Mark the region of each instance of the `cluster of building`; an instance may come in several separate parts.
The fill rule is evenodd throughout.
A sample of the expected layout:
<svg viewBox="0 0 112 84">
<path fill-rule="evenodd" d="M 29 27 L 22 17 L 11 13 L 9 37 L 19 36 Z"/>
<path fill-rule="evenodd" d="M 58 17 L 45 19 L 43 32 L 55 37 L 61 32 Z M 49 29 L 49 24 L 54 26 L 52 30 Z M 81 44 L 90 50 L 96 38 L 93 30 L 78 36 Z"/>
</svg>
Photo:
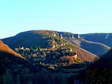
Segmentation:
<svg viewBox="0 0 112 84">
<path fill-rule="evenodd" d="M 35 49 L 29 48 L 20 47 L 22 48 L 16 48 L 15 51 L 19 53 L 23 56 L 29 60 L 34 63 L 42 63 L 51 64 L 55 64 L 59 63 L 59 59 L 63 56 L 74 56 L 75 55 L 76 57 L 76 53 L 71 52 L 71 49 L 67 48 L 59 48 L 55 50 L 52 50 L 39 48 Z"/>
</svg>

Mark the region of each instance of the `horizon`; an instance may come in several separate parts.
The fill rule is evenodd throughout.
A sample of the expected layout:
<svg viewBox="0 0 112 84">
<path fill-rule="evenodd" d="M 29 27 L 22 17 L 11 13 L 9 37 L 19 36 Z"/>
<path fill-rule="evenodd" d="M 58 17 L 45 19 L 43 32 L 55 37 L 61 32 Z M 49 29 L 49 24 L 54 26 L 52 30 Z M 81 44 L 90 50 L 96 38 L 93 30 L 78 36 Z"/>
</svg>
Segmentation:
<svg viewBox="0 0 112 84">
<path fill-rule="evenodd" d="M 99 32 L 86 33 L 76 33 L 65 31 L 61 31 L 53 30 L 41 29 L 43 31 L 47 31 L 45 30 L 50 31 L 63 32 L 71 33 L 76 34 L 82 35 L 83 34 L 112 34 L 112 33 Z M 39 31 L 37 30 L 29 30 L 25 31 L 19 32 L 18 33 L 10 35 L 7 37 L 0 38 L 1 39 L 3 39 L 15 36 L 20 33 L 24 32 L 33 31 Z M 40 29 L 39 28 L 39 30 L 40 30 Z"/>
<path fill-rule="evenodd" d="M 81 34 L 92 33 L 111 33 L 112 31 L 112 4 L 111 6 L 112 0 L 96 0 L 92 1 L 88 0 L 82 0 L 78 1 L 74 0 L 55 0 L 57 1 L 49 0 L 9 0 L 2 0 L 0 4 L 0 27 L 1 28 L 0 35 L 0 39 L 8 37 L 13 36 L 21 32 L 32 30 L 50 30 L 68 32 Z"/>
</svg>

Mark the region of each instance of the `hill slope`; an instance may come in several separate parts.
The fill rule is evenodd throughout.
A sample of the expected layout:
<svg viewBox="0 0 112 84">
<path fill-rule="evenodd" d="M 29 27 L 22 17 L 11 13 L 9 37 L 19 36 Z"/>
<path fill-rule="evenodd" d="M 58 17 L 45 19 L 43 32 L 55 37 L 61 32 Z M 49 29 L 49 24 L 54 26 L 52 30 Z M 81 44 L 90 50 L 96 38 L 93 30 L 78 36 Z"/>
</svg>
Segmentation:
<svg viewBox="0 0 112 84">
<path fill-rule="evenodd" d="M 0 50 L 1 52 L 5 52 L 13 55 L 19 57 L 24 58 L 19 54 L 15 52 L 15 51 L 10 48 L 5 44 L 1 41 L 0 42 Z"/>
<path fill-rule="evenodd" d="M 108 38 L 105 39 L 105 38 L 107 34 L 84 34 L 78 35 L 80 34 L 75 34 L 67 32 L 61 32 L 46 30 L 32 30 L 34 31 L 29 31 L 20 33 L 13 37 L 7 38 L 2 40 L 4 41 L 4 42 L 12 48 L 15 49 L 13 48 L 18 48 L 23 46 L 27 48 L 51 48 L 53 45 L 50 43 L 54 40 L 54 38 L 56 41 L 57 37 L 55 38 L 56 35 L 57 36 L 65 39 L 71 43 L 73 43 L 75 45 L 79 46 L 84 49 L 90 52 L 95 54 L 96 55 L 102 55 L 108 51 L 111 46 L 111 41 L 112 39 L 109 37 L 111 37 L 111 33 L 108 37 Z"/>
<path fill-rule="evenodd" d="M 36 66 L 34 65 L 30 62 L 20 56 L 16 55 L 18 54 L 13 54 L 14 51 L 7 46 L 7 45 L 2 42 L 1 41 L 0 46 L 3 46 L 0 49 L 0 84 L 24 84 L 22 83 L 29 84 L 29 83 L 36 84 L 58 84 L 56 83 L 60 84 L 64 83 L 65 84 L 70 84 L 70 79 L 72 75 L 76 76 L 80 74 L 80 72 L 81 72 L 86 68 L 85 65 L 86 64 L 80 64 L 68 66 L 60 67 L 56 70 L 51 68 L 52 69 L 48 69 L 48 68 L 41 65 L 36 65 Z"/>
<path fill-rule="evenodd" d="M 112 47 L 112 33 L 93 33 L 91 34 L 81 34 L 80 36 L 85 39 L 91 41 L 95 42 L 99 42 L 107 45 L 108 46 Z"/>
<path fill-rule="evenodd" d="M 111 48 L 108 46 L 102 43 L 98 42 L 91 41 L 83 39 L 81 39 L 81 43 L 80 44 L 81 48 L 83 48 L 99 56 L 100 56 L 108 52 Z M 96 38 L 97 38 L 97 37 L 96 36 Z"/>
<path fill-rule="evenodd" d="M 96 55 L 100 56 L 104 54 L 110 50 L 111 46 L 109 45 L 111 45 L 111 41 L 112 39 L 109 37 L 111 37 L 111 33 L 108 37 L 108 38 L 105 39 L 105 37 L 108 35 L 106 34 L 104 35 L 99 33 L 97 37 L 97 34 L 85 34 L 77 35 L 77 38 L 72 37 L 75 35 L 76 37 L 76 34 L 69 34 L 72 36 L 66 37 L 65 38 L 65 39 L 74 44 L 79 46 L 84 49 Z M 66 36 L 66 34 L 63 35 Z"/>
<path fill-rule="evenodd" d="M 74 54 L 71 53 L 76 53 L 78 58 L 80 58 L 80 59 L 82 62 L 87 61 L 92 62 L 97 59 L 97 56 L 89 52 L 85 51 L 85 50 L 80 48 L 77 44 L 78 43 L 74 44 L 73 44 L 67 40 L 64 39 L 66 38 L 70 38 L 68 37 L 78 39 L 78 35 L 76 35 L 78 34 L 74 35 L 67 33 L 68 34 L 64 33 L 61 32 L 61 33 L 55 31 L 41 30 L 34 30 L 36 31 L 31 31 L 23 32 L 19 34 L 16 35 L 16 36 L 9 38 L 3 39 L 3 41 L 11 47 L 13 48 L 17 48 L 21 49 L 22 45 L 25 48 L 29 48 L 30 50 L 33 49 L 33 51 L 36 51 L 37 48 L 39 48 L 46 52 L 45 48 L 46 50 L 47 48 L 47 52 L 52 52 L 52 55 L 50 54 L 46 54 L 45 52 L 43 57 L 45 57 L 45 58 L 42 58 L 44 62 L 45 59 L 46 58 L 49 56 L 47 55 L 51 55 L 50 56 L 48 59 L 50 60 L 56 58 L 55 60 L 58 59 L 60 60 L 60 57 L 67 56 L 67 54 L 61 54 L 63 53 L 67 53 L 69 50 L 69 53 L 73 54 L 71 55 L 68 54 L 68 56 L 70 56 L 71 59 L 69 60 L 71 60 L 74 55 Z M 35 53 L 32 54 L 34 54 L 38 57 L 39 56 Z M 63 49 L 64 49 L 66 50 L 63 51 Z M 62 50 L 62 51 L 61 53 L 60 50 Z M 58 58 L 55 57 L 57 56 Z M 68 59 L 70 58 L 68 58 L 66 58 Z"/>
<path fill-rule="evenodd" d="M 84 84 L 86 83 L 87 84 L 98 84 L 96 83 L 101 84 L 106 84 L 104 83 L 109 84 L 111 84 L 112 82 L 112 50 L 110 50 L 107 54 L 103 55 L 102 58 L 97 61 L 93 64 L 90 65 L 86 70 L 80 77 L 82 82 L 84 82 L 81 84 L 85 83 Z"/>
</svg>

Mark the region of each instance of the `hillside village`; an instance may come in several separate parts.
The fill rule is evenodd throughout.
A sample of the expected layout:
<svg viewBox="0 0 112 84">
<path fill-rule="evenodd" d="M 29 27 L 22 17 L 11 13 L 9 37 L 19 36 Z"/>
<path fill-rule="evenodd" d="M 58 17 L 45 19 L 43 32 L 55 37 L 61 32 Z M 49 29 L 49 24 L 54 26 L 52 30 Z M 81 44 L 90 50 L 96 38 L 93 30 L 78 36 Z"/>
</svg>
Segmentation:
<svg viewBox="0 0 112 84">
<path fill-rule="evenodd" d="M 65 65 L 69 64 L 78 63 L 80 62 L 80 59 L 78 59 L 77 55 L 74 51 L 74 53 L 70 50 L 72 49 L 66 48 L 59 48 L 54 50 L 48 49 L 36 48 L 38 49 L 23 48 L 24 47 L 20 48 L 16 48 L 15 51 L 19 53 L 26 58 L 32 62 L 32 63 L 37 64 L 43 63 L 48 64 Z"/>
<path fill-rule="evenodd" d="M 36 64 L 40 64 L 45 63 L 43 64 L 48 64 L 59 65 L 57 66 L 62 65 L 67 65 L 75 63 L 77 63 L 81 62 L 80 58 L 78 58 L 77 53 L 73 50 L 75 46 L 69 43 L 64 39 L 62 35 L 55 32 L 50 33 L 48 32 L 47 32 L 43 34 L 43 32 L 41 33 L 40 31 L 39 34 L 41 34 L 46 37 L 47 35 L 50 39 L 51 37 L 51 40 L 49 40 L 49 44 L 52 46 L 49 48 L 25 48 L 23 47 L 15 48 L 15 51 L 19 53 L 26 58 L 32 62 L 32 63 Z"/>
</svg>

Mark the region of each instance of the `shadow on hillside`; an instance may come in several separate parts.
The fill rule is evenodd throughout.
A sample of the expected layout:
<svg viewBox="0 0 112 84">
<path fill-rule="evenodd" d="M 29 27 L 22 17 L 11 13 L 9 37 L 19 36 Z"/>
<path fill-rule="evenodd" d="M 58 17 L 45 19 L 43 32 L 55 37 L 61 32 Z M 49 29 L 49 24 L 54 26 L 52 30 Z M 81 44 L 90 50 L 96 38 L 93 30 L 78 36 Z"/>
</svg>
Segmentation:
<svg viewBox="0 0 112 84">
<path fill-rule="evenodd" d="M 0 84 L 112 84 L 112 54 L 112 50 L 111 50 L 99 60 L 94 63 L 95 64 L 90 64 L 88 68 L 87 68 L 82 64 L 77 64 L 65 67 L 62 67 L 57 70 L 51 70 L 44 68 L 46 67 L 39 66 L 35 66 L 30 63 L 26 60 L 4 52 L 0 52 Z"/>
<path fill-rule="evenodd" d="M 9 54 L 5 52 L 0 52 L 0 84 L 74 84 L 73 75 L 76 78 L 85 68 L 83 64 L 78 64 L 65 67 L 61 67 L 57 70 L 53 70 L 47 69 L 44 67 L 38 65 L 36 66 L 33 65 L 26 60 L 19 57 L 17 57 L 13 55 Z M 75 82 L 78 82 L 76 79 Z"/>
</svg>

